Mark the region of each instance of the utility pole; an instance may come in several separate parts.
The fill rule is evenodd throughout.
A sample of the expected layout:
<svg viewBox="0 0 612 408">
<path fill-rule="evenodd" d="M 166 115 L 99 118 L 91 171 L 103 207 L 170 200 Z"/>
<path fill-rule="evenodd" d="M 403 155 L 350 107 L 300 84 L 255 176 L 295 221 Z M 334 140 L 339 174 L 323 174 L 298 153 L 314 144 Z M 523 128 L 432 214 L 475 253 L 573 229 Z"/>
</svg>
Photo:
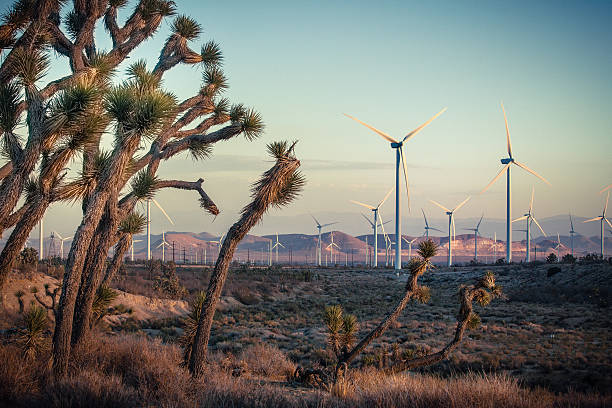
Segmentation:
<svg viewBox="0 0 612 408">
<path fill-rule="evenodd" d="M 247 249 L 247 265 L 251 264 L 250 263 L 250 249 Z"/>
<path fill-rule="evenodd" d="M 175 242 L 173 239 L 172 244 L 172 260 L 174 264 L 175 261 Z"/>
<path fill-rule="evenodd" d="M 186 264 L 186 250 L 184 246 L 183 249 L 183 264 Z"/>
</svg>

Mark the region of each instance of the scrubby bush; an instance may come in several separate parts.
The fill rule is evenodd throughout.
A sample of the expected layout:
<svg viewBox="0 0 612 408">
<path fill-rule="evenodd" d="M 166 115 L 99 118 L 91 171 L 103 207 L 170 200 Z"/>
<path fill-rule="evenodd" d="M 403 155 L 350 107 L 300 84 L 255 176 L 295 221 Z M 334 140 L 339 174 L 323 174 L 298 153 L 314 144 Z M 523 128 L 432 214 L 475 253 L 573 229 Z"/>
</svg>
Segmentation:
<svg viewBox="0 0 612 408">
<path fill-rule="evenodd" d="M 558 259 L 556 255 L 554 253 L 550 253 L 546 258 L 546 263 L 550 264 L 555 263 L 557 263 Z"/>
<path fill-rule="evenodd" d="M 162 265 L 162 276 L 156 277 L 153 287 L 154 290 L 161 294 L 171 298 L 177 299 L 183 297 L 187 293 L 186 289 L 182 286 L 176 273 L 176 265 L 172 262 L 168 262 Z"/>
</svg>

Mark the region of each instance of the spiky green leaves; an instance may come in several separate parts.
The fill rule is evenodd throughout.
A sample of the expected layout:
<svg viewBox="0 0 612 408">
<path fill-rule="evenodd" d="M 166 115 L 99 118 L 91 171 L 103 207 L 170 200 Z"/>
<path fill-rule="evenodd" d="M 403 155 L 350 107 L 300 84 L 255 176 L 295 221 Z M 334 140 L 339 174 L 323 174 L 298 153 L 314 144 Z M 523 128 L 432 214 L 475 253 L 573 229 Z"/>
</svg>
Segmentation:
<svg viewBox="0 0 612 408">
<path fill-rule="evenodd" d="M 244 115 L 241 121 L 241 126 L 244 137 L 248 140 L 253 140 L 259 137 L 263 134 L 265 127 L 261 114 L 253 109 L 249 109 Z"/>
<path fill-rule="evenodd" d="M 152 91 L 160 87 L 161 82 L 161 78 L 148 71 L 146 67 L 146 62 L 144 59 L 140 59 L 128 67 L 127 71 L 128 77 L 134 82 L 130 85 L 135 88 L 140 88 L 141 90 Z"/>
<path fill-rule="evenodd" d="M 212 153 L 213 147 L 211 144 L 194 139 L 189 142 L 189 152 L 194 160 L 202 160 L 206 159 L 210 157 Z"/>
<path fill-rule="evenodd" d="M 98 105 L 98 101 L 100 97 L 100 90 L 95 86 L 85 81 L 78 81 L 74 85 L 59 93 L 57 97 L 50 103 L 49 114 L 45 124 L 47 134 L 71 134 L 81 131 L 94 124 L 92 121 L 88 122 L 92 115 L 99 116 L 93 112 Z M 89 130 L 99 129 L 96 125 Z"/>
<path fill-rule="evenodd" d="M 221 92 L 229 87 L 227 79 L 221 69 L 217 66 L 211 66 L 206 68 L 203 74 L 203 79 L 204 83 L 207 88 L 212 88 L 215 93 Z"/>
<path fill-rule="evenodd" d="M 287 205 L 294 201 L 301 193 L 306 183 L 306 179 L 301 172 L 297 171 L 288 177 L 286 181 L 280 190 L 278 196 L 273 204 L 278 207 L 282 207 Z"/>
<path fill-rule="evenodd" d="M 435 256 L 438 250 L 437 244 L 430 239 L 423 241 L 419 244 L 417 252 L 420 257 L 424 259 L 429 260 Z"/>
<path fill-rule="evenodd" d="M 118 294 L 119 293 L 107 286 L 102 286 L 98 288 L 98 289 L 94 298 L 92 308 L 92 313 L 93 321 L 96 322 L 98 321 L 108 313 L 108 309 L 113 301 L 117 298 Z"/>
<path fill-rule="evenodd" d="M 17 109 L 20 97 L 20 87 L 14 82 L 0 83 L 0 132 L 13 132 L 19 121 L 19 117 L 17 114 Z"/>
<path fill-rule="evenodd" d="M 47 319 L 46 310 L 38 305 L 32 304 L 23 317 L 24 328 L 19 331 L 17 342 L 23 353 L 28 358 L 32 358 L 41 352 L 46 348 L 45 336 L 44 335 L 47 324 Z"/>
<path fill-rule="evenodd" d="M 119 228 L 119 232 L 128 234 L 133 235 L 137 234 L 143 231 L 146 226 L 147 222 L 146 217 L 141 214 L 132 212 L 125 217 L 121 222 Z"/>
<path fill-rule="evenodd" d="M 49 65 L 49 60 L 46 54 L 39 50 L 29 50 L 22 48 L 16 48 L 11 55 L 10 68 L 11 73 L 17 77 L 23 86 L 32 86 L 45 75 Z"/>
<path fill-rule="evenodd" d="M 140 200 L 153 198 L 157 189 L 156 186 L 158 181 L 156 176 L 152 175 L 148 172 L 146 170 L 142 170 L 136 174 L 133 178 L 131 183 L 132 193 L 136 198 Z"/>
<path fill-rule="evenodd" d="M 193 40 L 197 38 L 200 34 L 202 30 L 201 26 L 193 19 L 185 15 L 181 15 L 176 17 L 171 26 L 171 31 L 175 34 L 180 36 L 187 40 Z"/>
<path fill-rule="evenodd" d="M 425 286 L 417 286 L 417 287 L 414 292 L 414 299 L 421 303 L 428 303 L 431 298 L 431 292 L 429 287 Z"/>
<path fill-rule="evenodd" d="M 155 17 L 162 17 L 174 15 L 176 10 L 174 1 L 164 0 L 144 0 L 139 3 L 138 11 L 141 15 L 144 20 L 148 21 Z"/>
<path fill-rule="evenodd" d="M 342 349 L 351 347 L 355 340 L 355 336 L 358 328 L 357 320 L 355 316 L 350 314 L 345 315 L 341 306 L 339 305 L 333 305 L 331 306 L 327 306 L 324 311 L 324 319 L 328 332 L 328 342 L 332 348 L 333 352 L 338 356 Z"/>
<path fill-rule="evenodd" d="M 200 291 L 190 305 L 191 311 L 184 320 L 184 330 L 183 334 L 179 339 L 179 343 L 184 349 L 183 364 L 188 364 L 191 354 L 193 343 L 197 330 L 198 324 L 204 303 L 206 299 L 206 291 Z"/>
<path fill-rule="evenodd" d="M 77 11 L 73 9 L 65 16 L 64 21 L 65 26 L 66 24 L 67 32 L 74 41 L 86 20 L 86 15 L 78 13 Z"/>
<path fill-rule="evenodd" d="M 478 328 L 481 324 L 481 319 L 479 315 L 473 312 L 472 312 L 469 317 L 467 321 L 467 328 L 471 330 Z"/>
<path fill-rule="evenodd" d="M 223 58 L 222 52 L 219 45 L 213 41 L 210 41 L 205 44 L 202 47 L 200 55 L 201 55 L 202 61 L 206 68 L 209 68 L 220 65 L 222 64 Z"/>
<path fill-rule="evenodd" d="M 118 8 L 124 7 L 128 2 L 127 0 L 110 0 L 109 2 L 109 6 L 113 7 Z"/>
</svg>

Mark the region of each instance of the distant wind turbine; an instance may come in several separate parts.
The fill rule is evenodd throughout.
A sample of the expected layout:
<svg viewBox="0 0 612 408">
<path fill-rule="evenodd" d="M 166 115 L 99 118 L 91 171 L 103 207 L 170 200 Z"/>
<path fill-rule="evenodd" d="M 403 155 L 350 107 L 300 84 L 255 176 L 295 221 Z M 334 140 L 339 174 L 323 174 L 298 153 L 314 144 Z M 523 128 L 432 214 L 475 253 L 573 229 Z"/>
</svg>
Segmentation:
<svg viewBox="0 0 612 408">
<path fill-rule="evenodd" d="M 568 248 L 563 244 L 561 242 L 559 233 L 557 233 L 557 245 L 553 248 L 556 252 L 556 256 L 558 261 L 562 260 L 561 259 L 559 256 L 559 249 L 562 247 Z"/>
<path fill-rule="evenodd" d="M 162 239 L 161 243 L 156 247 L 158 248 L 162 247 L 162 262 L 165 262 L 165 248 L 166 246 L 170 247 L 171 245 L 165 241 L 165 231 L 162 231 Z"/>
<path fill-rule="evenodd" d="M 317 252 L 318 261 L 317 259 L 318 266 L 321 266 L 321 232 L 322 228 L 333 225 L 338 223 L 339 222 L 334 222 L 321 225 L 318 220 L 311 214 L 311 216 L 315 222 L 318 230 Z"/>
<path fill-rule="evenodd" d="M 64 251 L 63 250 L 64 246 L 64 242 L 69 239 L 71 238 L 69 237 L 64 238 L 56 231 L 54 231 L 54 234 L 59 238 L 60 242 L 60 256 L 63 260 L 64 255 Z"/>
<path fill-rule="evenodd" d="M 134 262 L 134 243 L 137 242 L 142 242 L 142 240 L 136 240 L 132 239 L 131 244 L 131 261 Z"/>
<path fill-rule="evenodd" d="M 440 232 L 444 232 L 439 229 L 432 227 L 429 226 L 426 216 L 423 209 L 422 210 L 422 211 L 425 223 L 425 234 L 426 238 L 429 238 L 429 230 L 434 230 Z"/>
<path fill-rule="evenodd" d="M 539 178 L 546 183 L 550 185 L 548 181 L 525 165 L 515 160 L 512 154 L 512 149 L 508 124 L 505 110 L 502 102 L 501 106 L 503 111 L 505 123 L 507 139 L 507 144 L 508 158 L 501 158 L 501 163 L 505 165 L 501 170 L 486 187 L 482 190 L 480 194 L 484 193 L 496 181 L 506 172 L 507 178 L 506 193 L 507 197 L 506 220 L 506 262 L 510 263 L 512 259 L 512 231 L 511 222 L 512 218 L 511 213 L 511 164 L 514 164 L 520 167 Z"/>
<path fill-rule="evenodd" d="M 334 231 L 330 232 L 331 239 L 331 243 L 325 248 L 330 249 L 330 257 L 331 263 L 335 265 L 336 263 L 334 258 L 334 254 L 333 249 L 335 246 L 339 251 L 340 249 L 340 247 L 336 244 L 334 243 L 333 236 L 333 232 Z"/>
<path fill-rule="evenodd" d="M 348 200 L 353 203 L 369 209 L 373 212 L 374 221 L 371 223 L 373 227 L 374 243 L 374 253 L 375 251 L 374 260 L 374 269 L 378 266 L 377 258 L 378 252 L 378 223 L 379 209 L 384 203 L 390 195 L 393 190 L 392 187 L 382 200 L 375 207 L 371 205 L 362 203 L 358 201 L 352 200 Z"/>
<path fill-rule="evenodd" d="M 475 228 L 469 229 L 465 229 L 469 231 L 474 231 L 474 259 L 477 263 L 478 257 L 478 246 L 477 242 L 479 233 L 479 228 L 484 216 L 484 214 L 483 214 L 480 219 Z"/>
<path fill-rule="evenodd" d="M 401 193 L 400 170 L 400 163 L 403 168 L 407 195 L 408 207 L 410 210 L 410 204 L 409 187 L 407 173 L 407 167 L 403 150 L 404 143 L 418 133 L 446 110 L 446 108 L 444 108 L 426 122 L 409 133 L 400 141 L 393 138 L 389 135 L 349 115 L 344 114 L 351 119 L 363 125 L 378 134 L 386 140 L 391 143 L 391 148 L 395 149 L 396 153 L 395 184 L 396 199 L 395 218 L 395 231 L 396 237 L 401 237 Z M 401 239 L 397 239 L 395 269 L 400 271 L 402 267 L 401 260 Z"/>
<path fill-rule="evenodd" d="M 278 234 L 277 232 L 276 234 L 276 242 L 272 248 L 272 249 L 276 249 L 276 262 L 278 265 L 278 255 L 279 247 L 285 248 L 283 244 L 279 241 Z"/>
<path fill-rule="evenodd" d="M 449 243 L 448 250 L 448 259 L 447 266 L 452 266 L 452 242 L 455 236 L 455 230 L 454 213 L 464 205 L 472 197 L 468 196 L 467 198 L 453 209 L 451 210 L 432 200 L 430 200 L 431 202 L 439 207 L 444 210 L 449 217 L 448 232 L 448 239 Z"/>
<path fill-rule="evenodd" d="M 158 202 L 154 199 L 147 200 L 147 260 L 151 260 L 151 216 L 150 205 L 151 201 L 155 204 L 168 220 L 173 226 L 174 222 Z"/>
<path fill-rule="evenodd" d="M 43 260 L 44 256 L 44 239 L 43 235 L 44 223 L 44 217 L 40 219 L 39 224 L 39 260 Z"/>
<path fill-rule="evenodd" d="M 407 244 L 408 242 L 409 248 L 409 253 L 408 260 L 410 261 L 412 257 L 411 258 L 412 244 L 420 237 L 417 237 L 411 240 L 409 240 L 402 236 L 402 238 Z"/>
<path fill-rule="evenodd" d="M 603 210 L 602 215 L 584 221 L 585 223 L 600 220 L 600 236 L 601 240 L 600 245 L 600 253 L 603 260 L 604 257 L 604 220 L 612 229 L 612 225 L 606 217 L 606 212 L 610 194 L 609 190 L 608 192 L 606 200 Z"/>
<path fill-rule="evenodd" d="M 528 264 L 530 261 L 531 236 L 530 229 L 533 221 L 546 238 L 546 234 L 533 214 L 534 188 L 532 188 L 531 198 L 528 212 L 522 216 L 512 221 L 512 222 L 516 222 L 522 220 L 526 220 L 526 230 L 520 230 L 526 233 L 526 257 L 525 259 Z"/>
</svg>

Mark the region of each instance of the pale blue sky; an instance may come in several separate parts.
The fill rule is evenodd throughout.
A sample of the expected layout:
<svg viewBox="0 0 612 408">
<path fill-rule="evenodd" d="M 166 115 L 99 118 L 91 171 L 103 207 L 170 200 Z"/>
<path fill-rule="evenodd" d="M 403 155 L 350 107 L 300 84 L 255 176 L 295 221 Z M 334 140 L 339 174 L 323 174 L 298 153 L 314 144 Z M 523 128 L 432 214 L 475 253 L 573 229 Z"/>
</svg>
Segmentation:
<svg viewBox="0 0 612 408">
<path fill-rule="evenodd" d="M 602 198 L 597 192 L 612 181 L 612 111 L 609 98 L 612 93 L 612 5 L 609 1 L 571 2 L 444 1 L 320 2 L 219 2 L 177 1 L 179 13 L 189 14 L 203 25 L 203 34 L 193 47 L 211 39 L 220 43 L 225 57 L 224 70 L 231 85 L 226 95 L 233 102 L 242 102 L 261 111 L 267 127 L 264 137 L 252 143 L 239 138 L 217 146 L 212 161 L 196 163 L 185 157 L 162 165 L 161 177 L 196 179 L 201 176 L 207 180 L 205 187 L 224 213 L 214 222 L 199 210 L 195 197 L 190 193 L 162 192 L 157 198 L 178 221 L 172 229 L 218 232 L 226 230 L 248 199 L 248 185 L 270 164 L 265 161 L 265 143 L 280 139 L 300 139 L 297 150 L 309 182 L 301 199 L 287 208 L 270 214 L 291 216 L 328 211 L 356 213 L 359 209 L 347 200 L 378 201 L 393 184 L 394 151 L 379 136 L 341 115 L 347 112 L 399 138 L 445 106 L 449 110 L 406 145 L 414 218 L 423 206 L 430 214 L 438 211 L 427 201 L 432 198 L 451 208 L 469 194 L 476 195 L 502 167 L 498 160 L 505 154 L 505 132 L 500 100 L 506 104 L 515 157 L 552 181 L 550 188 L 517 167 L 513 174 L 514 214 L 524 210 L 533 184 L 536 188 L 536 208 L 540 218 L 569 212 L 591 217 L 601 212 Z M 479 216 L 483 210 L 490 217 L 503 218 L 505 183 L 502 179 L 484 195 L 474 197 L 457 218 Z M 199 88 L 200 69 L 182 66 L 166 76 L 165 85 L 183 99 Z M 153 65 L 169 29 L 166 22 L 156 37 L 137 50 L 128 63 L 144 57 Z M 67 209 L 56 206 L 51 213 L 77 224 L 78 207 Z M 306 216 L 304 225 L 295 225 L 295 232 L 312 232 Z M 255 233 L 272 233 L 263 221 Z M 156 233 L 170 226 L 155 225 L 152 230 Z M 389 219 L 393 208 L 391 200 L 386 210 Z"/>
</svg>

